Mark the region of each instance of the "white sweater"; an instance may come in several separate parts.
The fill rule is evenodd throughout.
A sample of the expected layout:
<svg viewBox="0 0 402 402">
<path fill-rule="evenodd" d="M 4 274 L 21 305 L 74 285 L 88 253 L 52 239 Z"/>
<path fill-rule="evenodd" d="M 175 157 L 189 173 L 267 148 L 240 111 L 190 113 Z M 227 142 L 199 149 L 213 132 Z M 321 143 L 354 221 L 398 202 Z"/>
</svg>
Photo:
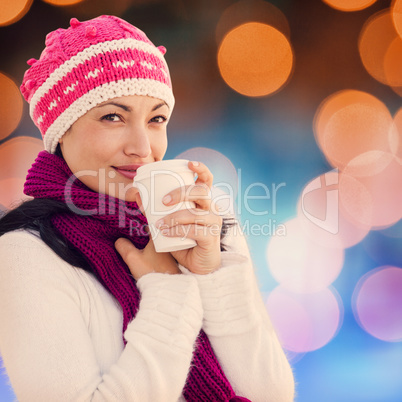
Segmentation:
<svg viewBox="0 0 402 402">
<path fill-rule="evenodd" d="M 222 253 L 222 267 L 215 272 L 204 276 L 192 274 L 181 266 L 183 275 L 153 273 L 143 276 L 137 283 L 142 296 L 138 313 L 128 326 L 124 334 L 127 341 L 125 349 L 122 338 L 122 310 L 118 302 L 92 275 L 61 260 L 40 238 L 25 231 L 12 232 L 0 237 L 0 351 L 13 389 L 20 402 L 82 402 L 86 401 L 147 402 L 169 402 L 184 401 L 182 393 L 190 365 L 195 340 L 201 328 L 206 332 L 221 366 L 237 395 L 246 397 L 253 402 L 272 401 L 292 401 L 294 396 L 293 374 L 272 326 L 258 290 L 245 240 L 242 235 L 234 235 L 233 229 L 225 241 L 230 250 Z"/>
</svg>

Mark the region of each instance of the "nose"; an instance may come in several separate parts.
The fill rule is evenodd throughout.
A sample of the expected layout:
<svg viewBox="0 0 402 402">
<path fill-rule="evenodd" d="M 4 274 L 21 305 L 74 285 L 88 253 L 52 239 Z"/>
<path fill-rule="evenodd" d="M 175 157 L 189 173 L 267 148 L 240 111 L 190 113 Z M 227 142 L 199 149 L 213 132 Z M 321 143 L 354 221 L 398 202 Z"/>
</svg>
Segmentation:
<svg viewBox="0 0 402 402">
<path fill-rule="evenodd" d="M 123 150 L 126 155 L 130 156 L 134 155 L 141 158 L 145 158 L 150 155 L 151 151 L 151 146 L 149 136 L 146 127 L 137 124 L 128 128 Z"/>
</svg>

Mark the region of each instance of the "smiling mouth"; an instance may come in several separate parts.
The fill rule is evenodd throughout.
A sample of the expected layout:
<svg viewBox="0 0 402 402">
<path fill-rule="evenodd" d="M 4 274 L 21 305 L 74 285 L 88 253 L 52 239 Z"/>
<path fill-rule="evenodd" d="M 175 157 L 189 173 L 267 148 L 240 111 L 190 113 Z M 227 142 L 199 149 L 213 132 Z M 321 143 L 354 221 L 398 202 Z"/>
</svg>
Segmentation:
<svg viewBox="0 0 402 402">
<path fill-rule="evenodd" d="M 127 178 L 131 180 L 136 176 L 137 172 L 137 168 L 127 169 L 129 168 L 118 167 L 112 166 L 114 170 L 124 177 Z"/>
</svg>

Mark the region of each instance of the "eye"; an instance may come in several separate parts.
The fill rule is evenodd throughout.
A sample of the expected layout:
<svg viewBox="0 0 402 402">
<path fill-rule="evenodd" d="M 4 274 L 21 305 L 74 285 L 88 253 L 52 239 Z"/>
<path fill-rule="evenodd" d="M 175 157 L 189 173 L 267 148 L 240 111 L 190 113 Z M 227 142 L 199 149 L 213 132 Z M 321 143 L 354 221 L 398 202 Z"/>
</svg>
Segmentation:
<svg viewBox="0 0 402 402">
<path fill-rule="evenodd" d="M 112 122 L 117 122 L 122 121 L 122 120 L 121 116 L 115 113 L 110 113 L 112 114 L 108 114 L 102 117 L 101 120 L 104 120 Z"/>
<path fill-rule="evenodd" d="M 165 116 L 159 115 L 154 117 L 149 121 L 155 123 L 159 123 L 159 124 L 163 123 L 167 121 L 167 118 Z"/>
</svg>

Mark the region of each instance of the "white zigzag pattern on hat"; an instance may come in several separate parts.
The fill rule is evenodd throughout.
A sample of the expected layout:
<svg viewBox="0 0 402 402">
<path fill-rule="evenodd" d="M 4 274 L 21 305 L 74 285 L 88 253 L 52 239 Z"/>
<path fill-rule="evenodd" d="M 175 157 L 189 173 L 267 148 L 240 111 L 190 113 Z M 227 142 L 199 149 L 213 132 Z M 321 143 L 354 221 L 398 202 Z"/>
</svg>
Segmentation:
<svg viewBox="0 0 402 402">
<path fill-rule="evenodd" d="M 103 67 L 100 69 L 96 69 L 93 71 L 88 72 L 87 76 L 84 77 L 87 79 L 88 79 L 92 77 L 93 78 L 97 77 L 100 74 L 98 73 L 103 73 Z"/>
<path fill-rule="evenodd" d="M 131 61 L 118 61 L 111 64 L 116 68 L 120 66 L 124 69 L 137 63 L 133 59 Z M 86 79 L 95 78 L 101 73 L 103 73 L 104 69 L 103 67 L 100 69 L 96 69 L 87 73 L 84 77 Z M 76 82 L 72 84 L 63 91 L 65 95 L 75 90 L 79 83 L 77 80 Z M 154 69 L 154 65 L 146 61 L 143 61 L 139 63 L 150 70 Z M 60 97 L 58 97 L 58 100 L 53 100 L 49 106 L 49 111 L 56 107 L 59 101 L 60 101 Z M 37 119 L 38 124 L 43 122 L 46 112 Z M 162 70 L 161 71 L 166 75 L 166 71 Z"/>
<path fill-rule="evenodd" d="M 66 96 L 69 92 L 74 91 L 75 87 L 78 85 L 78 81 L 76 81 L 76 82 L 72 84 L 63 91 Z"/>
<path fill-rule="evenodd" d="M 123 68 L 127 68 L 128 66 L 132 66 L 137 63 L 133 60 L 129 61 L 117 61 L 116 63 L 112 63 L 112 65 L 116 68 L 120 67 L 119 66 Z"/>
<path fill-rule="evenodd" d="M 49 105 L 49 110 L 51 110 L 55 107 L 56 107 L 58 103 L 56 99 L 52 101 Z"/>
<path fill-rule="evenodd" d="M 145 61 L 140 62 L 140 64 L 144 67 L 149 68 L 147 69 L 152 70 L 154 68 L 153 64 L 150 63 L 144 60 Z"/>
<path fill-rule="evenodd" d="M 52 72 L 45 82 L 37 90 L 32 97 L 30 104 L 30 114 L 33 119 L 33 112 L 37 104 L 44 95 L 66 75 L 79 65 L 99 54 L 116 50 L 137 49 L 146 52 L 155 56 L 167 67 L 167 65 L 162 53 L 157 47 L 142 41 L 131 38 L 125 38 L 127 39 L 122 39 L 105 42 L 100 42 L 85 49 L 65 62 Z"/>
</svg>

